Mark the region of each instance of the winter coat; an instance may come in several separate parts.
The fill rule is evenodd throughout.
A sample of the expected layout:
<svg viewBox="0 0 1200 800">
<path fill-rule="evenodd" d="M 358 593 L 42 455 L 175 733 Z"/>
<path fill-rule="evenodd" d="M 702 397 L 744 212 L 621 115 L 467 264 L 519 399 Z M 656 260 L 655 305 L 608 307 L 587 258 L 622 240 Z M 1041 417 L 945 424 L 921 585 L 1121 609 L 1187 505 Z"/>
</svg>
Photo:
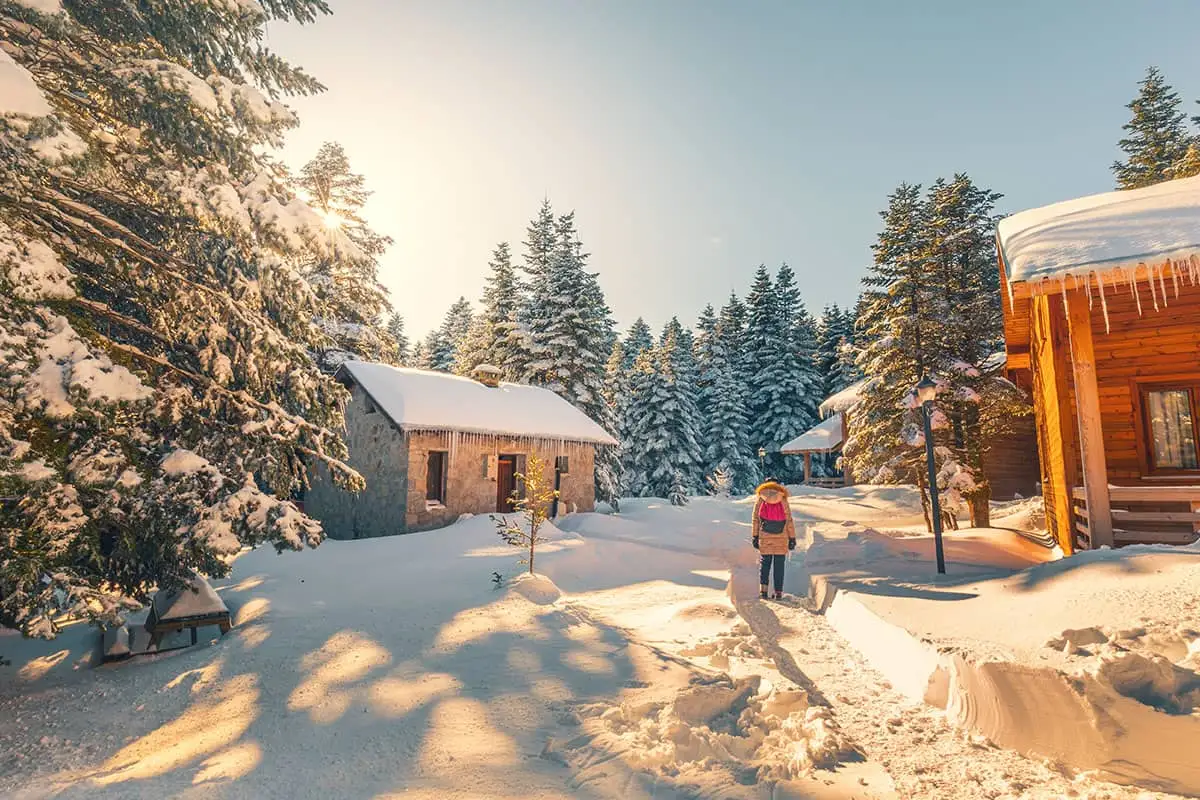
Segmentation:
<svg viewBox="0 0 1200 800">
<path fill-rule="evenodd" d="M 789 550 L 789 540 L 794 541 L 796 537 L 794 522 L 788 502 L 788 496 L 786 490 L 781 491 L 784 510 L 784 532 L 774 534 L 762 531 L 761 511 L 765 503 L 761 496 L 763 489 L 769 486 L 779 491 L 782 487 L 765 484 L 759 488 L 759 493 L 754 506 L 752 526 L 752 535 L 758 539 L 759 545 L 758 549 L 761 555 L 786 555 Z"/>
</svg>

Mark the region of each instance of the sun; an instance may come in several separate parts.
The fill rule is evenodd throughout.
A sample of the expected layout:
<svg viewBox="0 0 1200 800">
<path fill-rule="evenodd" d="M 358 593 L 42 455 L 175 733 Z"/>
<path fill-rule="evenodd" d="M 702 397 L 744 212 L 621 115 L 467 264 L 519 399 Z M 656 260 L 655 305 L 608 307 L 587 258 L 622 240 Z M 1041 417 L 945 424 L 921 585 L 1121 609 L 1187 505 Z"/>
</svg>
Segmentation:
<svg viewBox="0 0 1200 800">
<path fill-rule="evenodd" d="M 340 214 L 332 209 L 327 211 L 317 211 L 323 219 L 326 226 L 331 229 L 340 229 L 345 225 L 346 219 Z"/>
</svg>

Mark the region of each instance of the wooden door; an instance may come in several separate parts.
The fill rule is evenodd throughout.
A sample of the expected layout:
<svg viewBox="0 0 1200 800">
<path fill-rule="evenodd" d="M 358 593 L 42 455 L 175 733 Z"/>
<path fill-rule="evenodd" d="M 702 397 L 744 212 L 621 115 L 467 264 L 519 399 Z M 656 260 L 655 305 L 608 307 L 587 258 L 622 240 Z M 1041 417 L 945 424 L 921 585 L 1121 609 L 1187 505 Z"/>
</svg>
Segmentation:
<svg viewBox="0 0 1200 800">
<path fill-rule="evenodd" d="M 515 511 L 513 496 L 516 490 L 516 459 L 512 456 L 499 456 L 497 463 L 497 510 L 502 513 L 511 513 Z"/>
</svg>

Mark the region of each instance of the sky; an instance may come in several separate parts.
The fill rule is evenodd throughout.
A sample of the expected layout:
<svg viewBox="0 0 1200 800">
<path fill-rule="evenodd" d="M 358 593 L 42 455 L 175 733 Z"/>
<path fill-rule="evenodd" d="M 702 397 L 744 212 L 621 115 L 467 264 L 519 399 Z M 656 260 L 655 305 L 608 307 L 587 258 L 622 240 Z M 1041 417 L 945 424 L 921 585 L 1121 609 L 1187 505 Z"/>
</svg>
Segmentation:
<svg viewBox="0 0 1200 800">
<path fill-rule="evenodd" d="M 327 93 L 288 101 L 302 118 L 282 153 L 289 164 L 300 167 L 327 140 L 339 141 L 374 193 L 365 211 L 371 225 L 396 240 L 381 262 L 381 277 L 414 337 L 436 326 L 454 299 L 478 297 L 494 245 L 509 240 L 519 254 L 526 226 L 546 197 L 559 213 L 575 209 L 580 235 L 621 329 L 641 315 L 656 329 L 674 315 L 691 325 L 705 304 L 721 305 L 733 290 L 743 296 L 758 265 L 791 264 L 809 310 L 855 301 L 888 195 L 900 182 L 924 183 L 959 172 L 1004 195 L 998 210 L 1005 213 L 1113 188 L 1111 170 L 1129 103 L 1148 65 L 1157 65 L 1186 100 L 1189 113 L 1200 113 L 1199 3 L 1189 0 L 1008 0 L 1004 3 L 871 0 L 328 0 L 334 13 L 311 26 L 272 25 L 268 45 L 324 82 Z"/>
</svg>

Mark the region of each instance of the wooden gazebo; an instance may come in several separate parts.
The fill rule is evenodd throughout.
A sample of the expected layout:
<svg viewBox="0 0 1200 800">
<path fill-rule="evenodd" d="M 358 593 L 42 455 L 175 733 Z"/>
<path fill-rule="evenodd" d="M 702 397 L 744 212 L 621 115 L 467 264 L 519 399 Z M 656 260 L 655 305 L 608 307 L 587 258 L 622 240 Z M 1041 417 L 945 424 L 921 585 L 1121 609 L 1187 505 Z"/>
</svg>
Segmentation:
<svg viewBox="0 0 1200 800">
<path fill-rule="evenodd" d="M 1101 194 L 1019 213 L 1000 221 L 997 238 L 1004 306 L 1008 377 L 1033 391 L 1043 492 L 1049 528 L 1065 551 L 1137 543 L 1191 543 L 1200 533 L 1200 177 L 1168 182 L 1142 189 Z"/>
</svg>

